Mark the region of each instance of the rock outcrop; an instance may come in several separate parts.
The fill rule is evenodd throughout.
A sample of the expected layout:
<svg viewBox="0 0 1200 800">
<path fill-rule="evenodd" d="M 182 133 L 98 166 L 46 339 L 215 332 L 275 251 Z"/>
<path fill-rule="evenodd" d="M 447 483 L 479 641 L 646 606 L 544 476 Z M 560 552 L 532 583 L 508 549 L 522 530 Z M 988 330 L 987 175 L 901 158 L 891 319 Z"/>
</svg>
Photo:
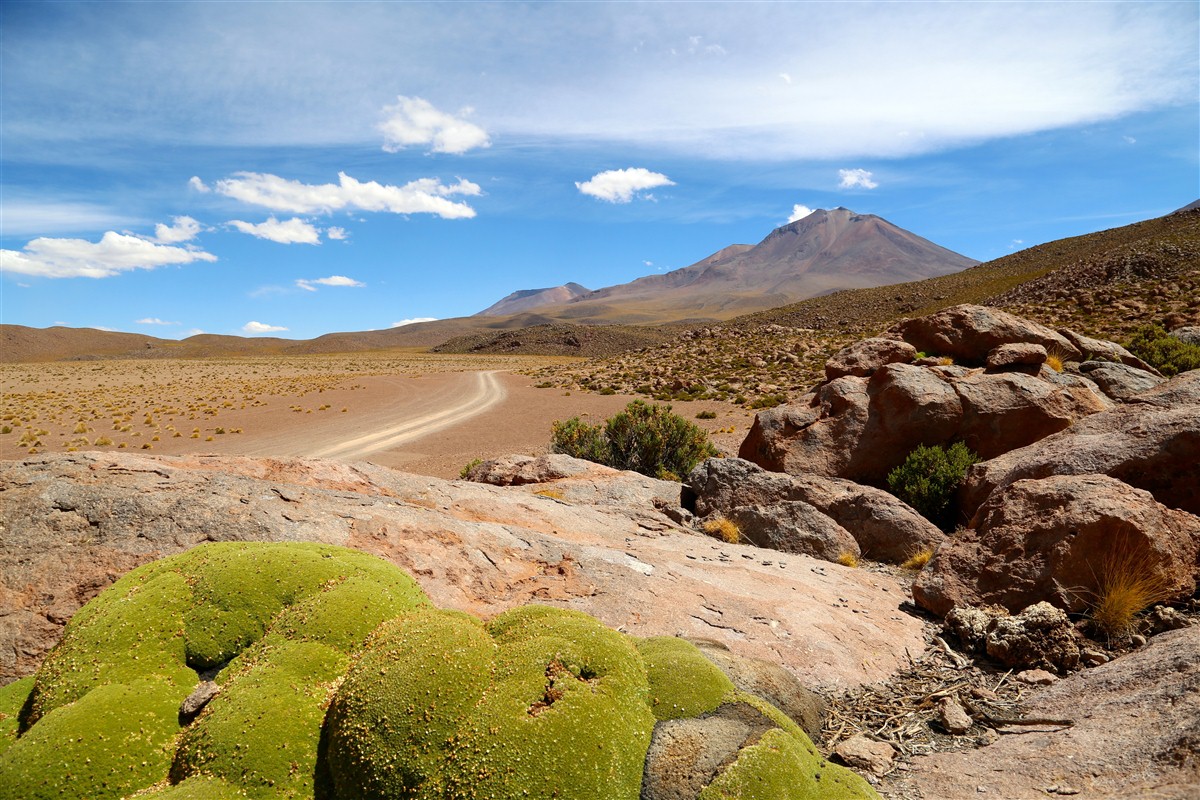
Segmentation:
<svg viewBox="0 0 1200 800">
<path fill-rule="evenodd" d="M 1195 591 L 1200 573 L 1200 519 L 1191 514 L 1161 505 L 1151 494 L 1104 475 L 1059 475 L 1040 479 L 1016 480 L 993 493 L 965 529 L 946 541 L 913 584 L 913 596 L 920 605 L 941 616 L 960 605 L 997 604 L 1014 613 L 1043 600 L 1073 613 L 1086 612 L 1115 580 L 1136 579 L 1155 589 L 1152 601 L 1184 600 Z"/>
<path fill-rule="evenodd" d="M 906 320 L 893 326 L 888 332 L 931 355 L 949 356 L 959 363 L 975 366 L 983 366 L 990 351 L 1000 346 L 1018 343 L 1036 344 L 1069 360 L 1078 360 L 1082 353 L 1066 336 L 1039 324 L 993 308 L 974 305 L 961 305 L 948 308 L 929 316 Z"/>
<path fill-rule="evenodd" d="M 77 608 L 131 568 L 207 541 L 311 541 L 348 546 L 385 557 L 413 576 L 436 605 L 489 617 L 530 601 L 586 611 L 612 627 L 642 636 L 681 635 L 718 640 L 739 655 L 765 659 L 782 665 L 808 685 L 850 685 L 882 679 L 922 647 L 921 622 L 897 610 L 908 591 L 886 576 L 713 540 L 679 525 L 652 505 L 612 505 L 605 500 L 604 481 L 595 482 L 596 505 L 552 497 L 559 485 L 569 498 L 571 479 L 506 488 L 412 475 L 366 464 L 225 457 L 163 457 L 118 453 L 71 453 L 0 464 L 0 522 L 4 544 L 0 552 L 0 630 L 0 683 L 31 673 Z"/>
</svg>

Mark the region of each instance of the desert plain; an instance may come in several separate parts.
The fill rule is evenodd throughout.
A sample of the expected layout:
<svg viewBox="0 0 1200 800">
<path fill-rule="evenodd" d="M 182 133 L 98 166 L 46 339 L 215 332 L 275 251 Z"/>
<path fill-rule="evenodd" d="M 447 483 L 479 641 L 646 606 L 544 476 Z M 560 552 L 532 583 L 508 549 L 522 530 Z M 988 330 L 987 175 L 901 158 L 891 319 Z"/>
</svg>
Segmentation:
<svg viewBox="0 0 1200 800">
<path fill-rule="evenodd" d="M 578 416 L 595 421 L 606 419 L 636 397 L 628 395 L 587 393 L 542 386 L 528 372 L 575 359 L 541 356 L 451 355 L 395 352 L 204 359 L 110 359 L 0 365 L 0 458 L 11 460 L 39 453 L 120 450 L 170 455 L 205 454 L 315 458 L 369 462 L 435 477 L 456 478 L 468 462 L 515 453 L 540 454 L 547 451 L 553 421 Z M 730 403 L 706 400 L 672 403 L 674 410 L 704 428 L 718 448 L 734 453 L 753 421 L 754 412 Z M 696 419 L 701 411 L 716 415 L 710 419 Z"/>
</svg>

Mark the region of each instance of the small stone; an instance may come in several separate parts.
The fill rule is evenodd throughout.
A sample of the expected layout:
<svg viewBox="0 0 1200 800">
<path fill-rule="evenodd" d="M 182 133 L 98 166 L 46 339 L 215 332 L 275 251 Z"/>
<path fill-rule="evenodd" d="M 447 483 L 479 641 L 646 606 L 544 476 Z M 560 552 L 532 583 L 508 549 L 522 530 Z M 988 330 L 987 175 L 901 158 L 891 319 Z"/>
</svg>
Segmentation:
<svg viewBox="0 0 1200 800">
<path fill-rule="evenodd" d="M 1018 681 L 1030 685 L 1049 685 L 1054 683 L 1059 679 L 1055 675 L 1045 670 L 1039 669 L 1032 669 L 1023 671 L 1014 677 Z"/>
<path fill-rule="evenodd" d="M 1146 637 L 1140 634 L 1135 634 L 1130 637 L 1130 644 L 1135 648 L 1142 648 L 1147 643 Z"/>
<path fill-rule="evenodd" d="M 1084 664 L 1091 667 L 1099 666 L 1108 662 L 1112 659 L 1106 654 L 1097 650 L 1085 649 L 1080 652 L 1081 659 Z"/>
<path fill-rule="evenodd" d="M 891 770 L 895 756 L 895 750 L 890 744 L 873 740 L 859 733 L 839 743 L 833 751 L 844 763 L 853 768 L 865 770 L 870 773 L 882 776 Z"/>
<path fill-rule="evenodd" d="M 184 721 L 190 721 L 214 698 L 221 692 L 221 686 L 212 681 L 205 680 L 200 682 L 194 690 L 183 702 L 179 710 L 179 717 Z"/>
<path fill-rule="evenodd" d="M 959 735 L 968 732 L 974 723 L 960 703 L 953 697 L 942 697 L 938 705 L 939 718 L 942 725 L 950 734 Z"/>
<path fill-rule="evenodd" d="M 999 700 L 999 696 L 993 691 L 985 687 L 975 686 L 970 689 L 971 696 L 977 699 L 994 702 Z"/>
</svg>

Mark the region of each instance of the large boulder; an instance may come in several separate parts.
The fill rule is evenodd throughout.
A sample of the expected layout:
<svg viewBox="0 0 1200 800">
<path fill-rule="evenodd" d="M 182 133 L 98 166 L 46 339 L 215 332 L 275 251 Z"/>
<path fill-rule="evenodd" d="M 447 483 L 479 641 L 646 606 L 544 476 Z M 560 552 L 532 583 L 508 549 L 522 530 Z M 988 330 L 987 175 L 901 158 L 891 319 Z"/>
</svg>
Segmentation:
<svg viewBox="0 0 1200 800">
<path fill-rule="evenodd" d="M 1115 342 L 1088 337 L 1071 330 L 1063 328 L 1057 331 L 1070 341 L 1080 352 L 1082 360 L 1100 359 L 1110 362 L 1115 362 L 1141 370 L 1162 377 L 1156 369 Z"/>
<path fill-rule="evenodd" d="M 970 527 L 946 541 L 913 584 L 913 596 L 919 605 L 941 616 L 961 605 L 996 604 L 1014 613 L 1043 600 L 1072 613 L 1086 613 L 1113 582 L 1129 576 L 1152 590 L 1152 601 L 1182 600 L 1194 593 L 1200 572 L 1200 519 L 1191 514 L 1162 506 L 1150 494 L 1103 475 L 1062 475 L 1033 480 L 1015 480 L 992 495 L 971 520 Z"/>
<path fill-rule="evenodd" d="M 990 351 L 1001 345 L 1019 343 L 1039 344 L 1049 352 L 1058 354 L 1066 359 L 1077 360 L 1082 353 L 1066 337 L 1044 326 L 996 309 L 974 305 L 957 305 L 928 316 L 902 321 L 891 328 L 889 332 L 928 354 L 953 357 L 959 363 L 977 366 L 983 365 Z"/>
<path fill-rule="evenodd" d="M 875 560 L 899 563 L 922 551 L 933 551 L 944 539 L 946 535 L 933 524 L 890 493 L 847 480 L 804 473 L 793 475 L 769 472 L 743 459 L 709 459 L 697 466 L 688 477 L 688 486 L 694 494 L 695 512 L 701 516 L 721 515 L 729 517 L 735 509 L 745 506 L 766 506 L 787 501 L 802 501 L 826 515 L 852 536 L 863 556 Z"/>
<path fill-rule="evenodd" d="M 802 554 L 828 561 L 835 562 L 842 558 L 851 557 L 856 561 L 862 552 L 854 538 L 841 526 L 809 504 L 802 501 L 782 500 L 766 506 L 756 505 L 744 505 L 733 508 L 725 516 L 736 525 L 743 539 L 753 545 L 787 553 Z"/>
<path fill-rule="evenodd" d="M 1087 361 L 1079 365 L 1079 371 L 1111 398 L 1120 402 L 1127 402 L 1139 395 L 1165 382 L 1165 378 L 1154 373 L 1124 364 L 1104 361 Z"/>
<path fill-rule="evenodd" d="M 911 344 L 891 338 L 875 337 L 858 341 L 837 352 L 826 362 L 825 369 L 826 379 L 831 380 L 849 375 L 860 377 L 868 377 L 881 367 L 891 363 L 910 363 L 916 358 L 917 350 Z"/>
<path fill-rule="evenodd" d="M 1102 473 L 1149 492 L 1162 504 L 1200 515 L 1200 409 L 1200 404 L 1180 404 L 1194 397 L 1200 384 L 1200 371 L 1183 374 L 1134 398 L 1133 402 L 1084 418 L 1065 430 L 1024 447 L 995 456 L 969 470 L 961 496 L 964 513 L 969 517 L 997 489 L 1022 479 Z"/>
</svg>

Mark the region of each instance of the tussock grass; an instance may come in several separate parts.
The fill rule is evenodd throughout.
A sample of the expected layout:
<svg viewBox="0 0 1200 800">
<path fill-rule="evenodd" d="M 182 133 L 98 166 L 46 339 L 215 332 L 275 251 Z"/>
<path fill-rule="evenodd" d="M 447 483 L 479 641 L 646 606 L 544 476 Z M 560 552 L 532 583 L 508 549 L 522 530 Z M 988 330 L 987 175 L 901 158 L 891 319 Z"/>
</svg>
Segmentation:
<svg viewBox="0 0 1200 800">
<path fill-rule="evenodd" d="M 731 544 L 735 544 L 741 541 L 742 536 L 739 528 L 736 523 L 722 516 L 704 522 L 703 529 L 704 533 L 718 539 Z"/>
<path fill-rule="evenodd" d="M 1168 598 L 1171 585 L 1164 573 L 1155 567 L 1154 556 L 1145 545 L 1135 541 L 1127 534 L 1116 539 L 1099 566 L 1095 599 L 1089 614 L 1092 624 L 1111 641 L 1128 639 L 1137 630 L 1136 619 L 1139 614 L 1151 606 Z"/>
<path fill-rule="evenodd" d="M 926 548 L 915 553 L 902 563 L 901 567 L 906 570 L 919 571 L 925 567 L 931 559 L 934 553 L 933 548 Z"/>
<path fill-rule="evenodd" d="M 851 568 L 857 568 L 859 565 L 859 559 L 855 554 L 849 551 L 843 551 L 838 556 L 835 563 Z"/>
</svg>

